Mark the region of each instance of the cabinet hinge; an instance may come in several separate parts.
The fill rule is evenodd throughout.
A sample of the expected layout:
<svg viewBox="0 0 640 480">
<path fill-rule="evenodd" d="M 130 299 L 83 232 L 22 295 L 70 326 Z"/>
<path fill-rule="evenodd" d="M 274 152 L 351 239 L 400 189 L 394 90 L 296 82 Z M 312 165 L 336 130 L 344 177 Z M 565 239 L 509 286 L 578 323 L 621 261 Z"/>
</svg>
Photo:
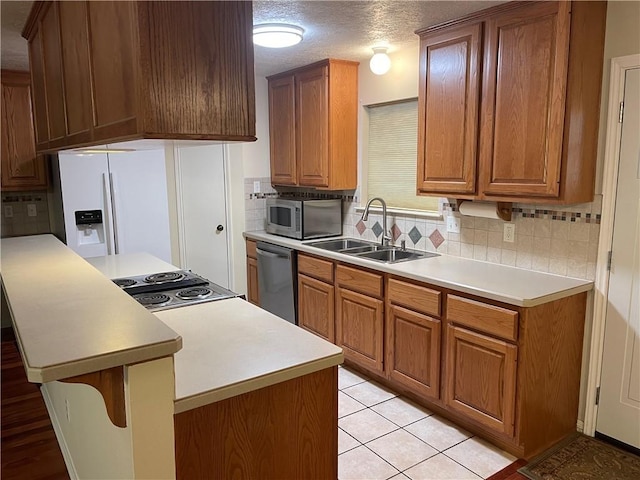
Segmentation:
<svg viewBox="0 0 640 480">
<path fill-rule="evenodd" d="M 596 395 L 595 404 L 598 405 L 599 405 L 600 389 L 600 387 L 597 387 L 596 391 Z"/>
<path fill-rule="evenodd" d="M 611 271 L 612 263 L 612 252 L 611 249 L 608 253 L 607 264 L 607 271 Z"/>
<path fill-rule="evenodd" d="M 619 123 L 621 123 L 623 122 L 624 106 L 624 102 L 620 102 L 619 109 Z"/>
</svg>

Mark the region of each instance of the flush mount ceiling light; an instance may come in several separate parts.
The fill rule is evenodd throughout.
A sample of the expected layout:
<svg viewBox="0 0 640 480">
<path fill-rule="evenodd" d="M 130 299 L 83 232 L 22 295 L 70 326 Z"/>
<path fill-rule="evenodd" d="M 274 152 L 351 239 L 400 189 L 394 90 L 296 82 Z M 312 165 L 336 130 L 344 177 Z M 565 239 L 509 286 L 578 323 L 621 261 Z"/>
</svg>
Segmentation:
<svg viewBox="0 0 640 480">
<path fill-rule="evenodd" d="M 373 73 L 377 75 L 382 75 L 388 72 L 390 68 L 391 64 L 391 60 L 387 54 L 387 47 L 373 47 L 374 54 L 370 60 L 370 68 Z"/>
<path fill-rule="evenodd" d="M 269 24 L 263 24 L 254 26 L 253 31 L 253 40 L 254 44 L 270 48 L 282 48 L 292 46 L 302 42 L 304 30 L 300 27 L 294 25 L 271 23 Z"/>
</svg>

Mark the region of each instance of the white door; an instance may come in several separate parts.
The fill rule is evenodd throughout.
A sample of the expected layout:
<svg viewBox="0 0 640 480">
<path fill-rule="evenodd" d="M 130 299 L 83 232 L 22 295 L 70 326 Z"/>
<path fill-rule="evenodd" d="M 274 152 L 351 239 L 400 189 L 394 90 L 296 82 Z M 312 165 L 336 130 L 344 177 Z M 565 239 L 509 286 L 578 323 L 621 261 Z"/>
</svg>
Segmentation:
<svg viewBox="0 0 640 480">
<path fill-rule="evenodd" d="M 224 157 L 224 145 L 208 145 L 195 147 L 181 147 L 177 149 L 176 161 L 179 190 L 180 225 L 183 266 L 219 285 L 229 289 L 229 266 L 227 214 Z"/>
<path fill-rule="evenodd" d="M 142 150 L 133 152 L 108 154 L 112 197 L 112 214 L 114 222 L 114 231 L 116 242 L 116 253 L 129 253 L 146 252 L 171 264 L 171 249 L 165 154 L 163 150 Z"/>
<path fill-rule="evenodd" d="M 624 119 L 622 131 L 612 251 L 612 265 L 609 284 L 602 369 L 600 387 L 600 398 L 597 417 L 596 431 L 640 449 L 640 134 L 640 68 L 626 71 L 624 102 Z"/>
</svg>

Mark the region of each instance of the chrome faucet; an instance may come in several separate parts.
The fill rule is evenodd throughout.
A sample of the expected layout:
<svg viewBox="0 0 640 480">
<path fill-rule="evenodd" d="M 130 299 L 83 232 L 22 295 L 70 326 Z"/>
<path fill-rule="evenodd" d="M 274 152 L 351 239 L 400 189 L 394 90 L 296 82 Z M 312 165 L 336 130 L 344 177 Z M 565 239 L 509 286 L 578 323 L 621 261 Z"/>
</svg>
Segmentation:
<svg viewBox="0 0 640 480">
<path fill-rule="evenodd" d="M 363 213 L 361 219 L 363 221 L 367 221 L 370 207 L 371 203 L 376 200 L 379 201 L 382 206 L 383 226 L 383 231 L 381 237 L 381 246 L 388 245 L 391 240 L 391 236 L 388 235 L 387 225 L 386 202 L 380 197 L 374 197 L 368 201 L 366 205 Z"/>
</svg>

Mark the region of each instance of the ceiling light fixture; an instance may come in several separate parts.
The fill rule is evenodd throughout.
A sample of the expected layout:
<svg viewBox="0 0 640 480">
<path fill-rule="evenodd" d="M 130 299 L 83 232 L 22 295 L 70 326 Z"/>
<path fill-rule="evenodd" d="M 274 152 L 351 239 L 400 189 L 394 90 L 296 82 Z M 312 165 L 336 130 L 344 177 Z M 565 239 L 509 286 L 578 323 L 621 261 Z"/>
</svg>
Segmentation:
<svg viewBox="0 0 640 480">
<path fill-rule="evenodd" d="M 374 54 L 370 60 L 370 68 L 373 73 L 377 75 L 382 75 L 388 72 L 391 65 L 391 61 L 389 57 L 386 52 L 388 48 L 380 46 L 378 47 L 373 47 Z"/>
<path fill-rule="evenodd" d="M 301 42 L 303 38 L 304 29 L 295 25 L 271 23 L 272 24 L 262 24 L 254 26 L 253 31 L 253 40 L 254 44 L 270 48 L 281 48 L 293 46 Z"/>
</svg>

